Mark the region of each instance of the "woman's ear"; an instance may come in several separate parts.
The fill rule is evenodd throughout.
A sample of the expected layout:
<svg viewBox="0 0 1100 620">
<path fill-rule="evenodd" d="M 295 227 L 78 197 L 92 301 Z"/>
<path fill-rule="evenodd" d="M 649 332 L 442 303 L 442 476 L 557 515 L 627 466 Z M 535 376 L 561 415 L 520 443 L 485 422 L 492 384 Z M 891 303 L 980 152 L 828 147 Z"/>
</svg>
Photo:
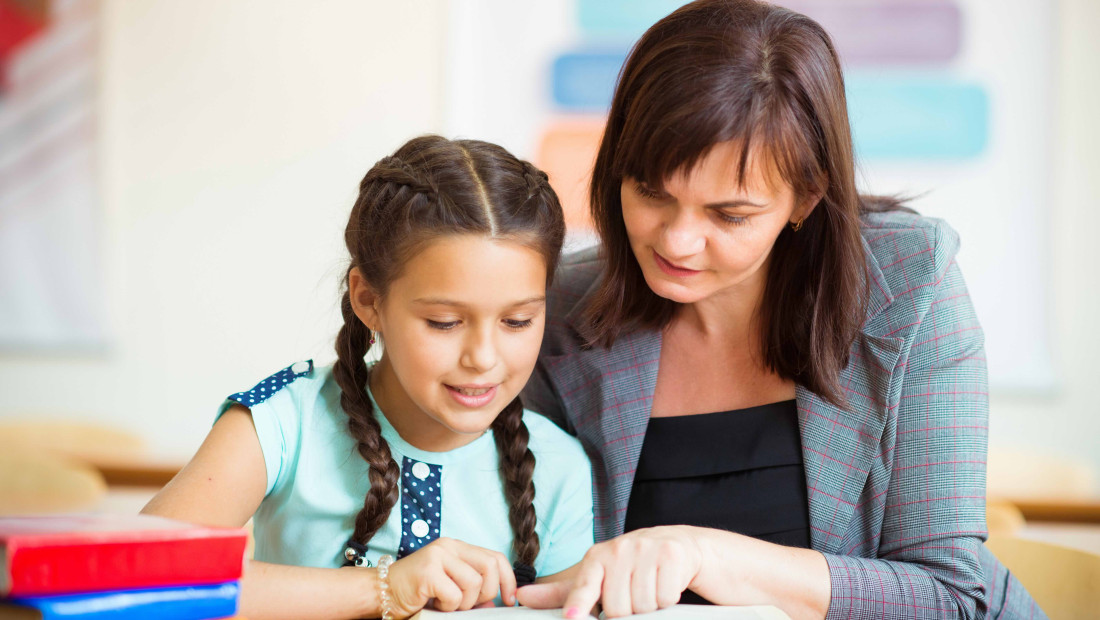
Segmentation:
<svg viewBox="0 0 1100 620">
<path fill-rule="evenodd" d="M 791 223 L 802 221 L 810 215 L 820 202 L 825 193 L 824 184 L 821 189 L 816 189 L 809 195 L 799 202 L 792 216 Z"/>
<path fill-rule="evenodd" d="M 349 296 L 355 315 L 373 332 L 378 332 L 381 326 L 378 311 L 380 300 L 379 296 L 362 275 L 358 268 L 352 268 L 348 275 L 348 286 Z"/>
</svg>

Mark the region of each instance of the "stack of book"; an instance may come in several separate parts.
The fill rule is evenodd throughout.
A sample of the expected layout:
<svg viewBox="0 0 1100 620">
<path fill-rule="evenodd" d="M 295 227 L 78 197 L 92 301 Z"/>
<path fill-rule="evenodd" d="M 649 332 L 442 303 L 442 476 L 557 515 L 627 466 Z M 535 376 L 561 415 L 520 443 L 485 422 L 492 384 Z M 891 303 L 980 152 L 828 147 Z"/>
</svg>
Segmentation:
<svg viewBox="0 0 1100 620">
<path fill-rule="evenodd" d="M 247 533 L 244 529 L 209 528 L 146 515 L 61 515 L 0 518 L 0 619 L 42 619 L 121 620 L 129 618 L 156 618 L 170 620 L 197 620 L 232 617 L 237 609 L 240 578 L 244 567 Z"/>
</svg>

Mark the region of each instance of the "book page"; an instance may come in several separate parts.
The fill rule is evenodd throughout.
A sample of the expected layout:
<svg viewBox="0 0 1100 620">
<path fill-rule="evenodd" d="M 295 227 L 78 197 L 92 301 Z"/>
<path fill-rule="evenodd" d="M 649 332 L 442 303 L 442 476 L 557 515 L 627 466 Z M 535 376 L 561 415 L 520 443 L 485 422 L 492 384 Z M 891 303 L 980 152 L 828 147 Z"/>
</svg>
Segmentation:
<svg viewBox="0 0 1100 620">
<path fill-rule="evenodd" d="M 651 613 L 635 615 L 631 617 L 646 620 L 791 620 L 784 612 L 773 606 L 729 606 L 687 605 L 681 604 Z M 492 608 L 450 612 L 423 610 L 410 618 L 410 620 L 557 620 L 563 617 L 562 609 L 539 610 L 523 607 L 498 607 Z M 601 613 L 600 620 L 606 620 Z"/>
</svg>

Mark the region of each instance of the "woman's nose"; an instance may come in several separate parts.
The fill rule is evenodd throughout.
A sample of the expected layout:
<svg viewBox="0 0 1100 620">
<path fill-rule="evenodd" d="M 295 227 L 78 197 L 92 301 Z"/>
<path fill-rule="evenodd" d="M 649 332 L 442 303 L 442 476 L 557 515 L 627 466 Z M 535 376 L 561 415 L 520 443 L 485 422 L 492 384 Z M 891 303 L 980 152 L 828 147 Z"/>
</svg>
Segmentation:
<svg viewBox="0 0 1100 620">
<path fill-rule="evenodd" d="M 705 222 L 701 222 L 696 214 L 687 209 L 676 209 L 671 215 L 671 219 L 666 222 L 662 235 L 662 243 L 664 252 L 669 259 L 687 257 L 700 253 L 706 245 L 706 237 L 703 228 Z"/>
</svg>

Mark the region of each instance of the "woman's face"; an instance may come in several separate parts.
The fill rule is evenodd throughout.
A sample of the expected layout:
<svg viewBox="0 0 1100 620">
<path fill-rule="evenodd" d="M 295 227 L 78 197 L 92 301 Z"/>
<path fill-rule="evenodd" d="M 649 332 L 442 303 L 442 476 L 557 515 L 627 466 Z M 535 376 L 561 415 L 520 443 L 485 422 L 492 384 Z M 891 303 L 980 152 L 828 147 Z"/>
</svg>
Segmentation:
<svg viewBox="0 0 1100 620">
<path fill-rule="evenodd" d="M 743 188 L 738 186 L 735 173 L 740 152 L 739 143 L 719 143 L 691 170 L 668 179 L 662 188 L 650 188 L 629 177 L 624 179 L 621 188 L 623 218 L 631 246 L 648 285 L 657 295 L 679 303 L 690 304 L 728 294 L 761 294 L 771 249 L 784 226 L 810 212 L 805 208 L 796 209 L 794 192 L 786 181 L 768 176 L 760 158 L 750 155 Z"/>
</svg>

